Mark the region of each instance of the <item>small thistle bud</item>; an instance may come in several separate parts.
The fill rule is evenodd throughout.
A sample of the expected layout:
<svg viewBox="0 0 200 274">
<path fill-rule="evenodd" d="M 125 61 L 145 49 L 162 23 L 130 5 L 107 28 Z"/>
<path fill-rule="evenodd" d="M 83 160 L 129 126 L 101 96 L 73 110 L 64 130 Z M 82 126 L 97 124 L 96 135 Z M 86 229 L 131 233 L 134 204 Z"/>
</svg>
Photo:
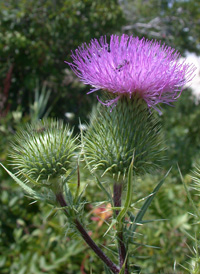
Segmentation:
<svg viewBox="0 0 200 274">
<path fill-rule="evenodd" d="M 108 107 L 100 105 L 99 106 L 96 112 L 91 118 L 91 123 L 86 133 L 83 137 L 83 147 L 86 161 L 92 171 L 100 171 L 102 176 L 106 173 L 110 174 L 117 180 L 126 176 L 133 157 L 134 157 L 134 170 L 135 174 L 140 174 L 145 171 L 149 171 L 158 166 L 159 162 L 162 158 L 162 154 L 163 146 L 161 146 L 162 140 L 162 136 L 157 118 L 155 118 L 154 111 L 150 112 L 149 108 L 144 100 L 136 96 L 131 98 L 124 96 L 117 103 L 117 107 L 115 107 L 110 111 Z"/>
<path fill-rule="evenodd" d="M 44 119 L 44 120 L 29 124 L 24 128 L 18 131 L 12 144 L 12 149 L 10 153 L 12 164 L 17 171 L 16 175 L 21 177 L 28 181 L 32 180 L 36 182 L 49 185 L 53 189 L 55 190 L 54 182 L 58 184 L 59 179 L 64 175 L 68 173 L 71 168 L 71 160 L 75 153 L 77 147 L 76 142 L 77 137 L 73 137 L 73 132 L 69 130 L 69 127 L 64 125 L 62 121 Z"/>
</svg>

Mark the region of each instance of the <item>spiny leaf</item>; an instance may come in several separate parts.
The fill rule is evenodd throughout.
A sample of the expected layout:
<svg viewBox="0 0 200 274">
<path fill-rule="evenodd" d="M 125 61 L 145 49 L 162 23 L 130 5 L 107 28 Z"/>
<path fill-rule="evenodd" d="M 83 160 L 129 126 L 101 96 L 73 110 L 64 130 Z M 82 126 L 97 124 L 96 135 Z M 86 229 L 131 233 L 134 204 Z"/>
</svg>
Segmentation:
<svg viewBox="0 0 200 274">
<path fill-rule="evenodd" d="M 170 172 L 172 168 L 171 167 L 164 177 L 157 185 L 154 189 L 152 193 L 154 194 L 152 195 L 148 198 L 147 199 L 136 216 L 135 220 L 133 221 L 136 223 L 141 223 L 142 220 L 146 212 L 155 196 L 159 190 L 160 188 L 163 184 L 166 178 Z M 133 232 L 135 231 L 138 225 L 136 224 L 129 226 L 129 229 Z"/>
<path fill-rule="evenodd" d="M 133 245 L 146 247 L 156 249 L 160 249 L 160 247 L 149 245 L 140 243 L 133 241 L 131 238 L 128 240 L 129 244 L 133 244 Z"/>
<path fill-rule="evenodd" d="M 97 182 L 100 188 L 104 191 L 107 196 L 109 201 L 112 202 L 112 198 L 108 191 L 106 189 L 100 181 L 96 175 L 95 177 Z"/>
<path fill-rule="evenodd" d="M 108 267 L 104 264 L 104 268 L 105 274 L 112 274 L 112 273 Z"/>
<path fill-rule="evenodd" d="M 27 193 L 32 197 L 37 199 L 41 199 L 41 195 L 28 186 L 24 183 L 11 172 L 1 163 L 0 164 L 4 169 L 13 179 L 16 183 L 24 189 L 26 193 Z"/>
<path fill-rule="evenodd" d="M 179 172 L 181 179 L 182 182 L 184 186 L 185 190 L 187 194 L 187 196 L 195 212 L 195 213 L 198 217 L 200 220 L 200 215 L 199 211 L 196 207 L 191 196 L 187 186 L 184 180 L 180 169 L 178 165 L 177 164 Z"/>
<path fill-rule="evenodd" d="M 109 227 L 105 233 L 104 233 L 103 237 L 107 234 L 116 223 L 117 222 L 116 219 L 113 219 Z"/>
<path fill-rule="evenodd" d="M 65 184 L 65 195 L 66 201 L 68 205 L 69 206 L 73 207 L 73 201 L 74 199 L 69 187 L 68 184 Z"/>
</svg>

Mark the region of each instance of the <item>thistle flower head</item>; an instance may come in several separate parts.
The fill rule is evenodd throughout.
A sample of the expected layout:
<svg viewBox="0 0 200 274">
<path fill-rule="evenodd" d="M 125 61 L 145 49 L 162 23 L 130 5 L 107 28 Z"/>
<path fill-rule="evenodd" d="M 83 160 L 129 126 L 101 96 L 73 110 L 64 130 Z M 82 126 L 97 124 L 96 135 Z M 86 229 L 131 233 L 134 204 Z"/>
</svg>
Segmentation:
<svg viewBox="0 0 200 274">
<path fill-rule="evenodd" d="M 120 180 L 126 178 L 131 161 L 134 157 L 133 169 L 134 167 L 134 173 L 138 175 L 145 172 L 149 172 L 158 167 L 160 162 L 163 158 L 163 149 L 164 149 L 162 136 L 159 124 L 154 112 L 150 113 L 148 108 L 144 101 L 140 98 L 128 98 L 125 96 L 119 100 L 117 108 L 113 108 L 113 112 L 101 105 L 91 117 L 91 122 L 83 138 L 83 150 L 88 167 L 93 172 L 98 172 L 102 176 L 106 173 L 110 175 L 116 180 Z"/>
<path fill-rule="evenodd" d="M 84 83 L 92 86 L 93 88 L 89 93 L 101 89 L 116 95 L 113 100 L 107 101 L 106 105 L 110 105 L 117 102 L 121 96 L 126 95 L 132 97 L 135 93 L 145 100 L 148 106 L 160 110 L 156 105 L 160 103 L 170 104 L 178 98 L 182 91 L 184 85 L 192 79 L 195 68 L 191 65 L 179 62 L 180 54 L 174 49 L 167 46 L 156 41 L 151 41 L 123 34 L 121 37 L 113 34 L 110 38 L 110 42 L 107 42 L 106 36 L 99 39 L 92 39 L 89 45 L 85 43 L 72 54 L 73 63 L 69 63 L 72 69 L 75 73 Z"/>
<path fill-rule="evenodd" d="M 73 133 L 68 126 L 65 126 L 62 121 L 55 120 L 51 119 L 51 120 L 44 119 L 44 120 L 29 124 L 24 128 L 19 130 L 16 135 L 10 152 L 11 162 L 16 170 L 16 174 L 28 181 L 33 180 L 36 182 L 48 183 L 50 186 L 52 181 L 59 178 L 68 172 L 72 166 L 71 165 L 71 160 L 75 153 L 77 147 L 76 142 L 76 137 L 73 137 Z"/>
</svg>

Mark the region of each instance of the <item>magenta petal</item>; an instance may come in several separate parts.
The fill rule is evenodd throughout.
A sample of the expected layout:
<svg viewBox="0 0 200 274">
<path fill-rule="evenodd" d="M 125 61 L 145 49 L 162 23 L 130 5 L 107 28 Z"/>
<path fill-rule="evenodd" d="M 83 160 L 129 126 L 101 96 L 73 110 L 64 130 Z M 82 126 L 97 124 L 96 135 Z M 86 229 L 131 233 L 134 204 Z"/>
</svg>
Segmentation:
<svg viewBox="0 0 200 274">
<path fill-rule="evenodd" d="M 131 97 L 136 94 L 145 100 L 148 106 L 153 108 L 160 112 L 156 105 L 162 103 L 169 104 L 173 102 L 180 96 L 185 84 L 191 81 L 194 76 L 195 67 L 184 62 L 179 62 L 180 54 L 174 49 L 153 40 L 141 39 L 123 34 L 121 37 L 116 35 L 111 35 L 109 43 L 106 36 L 99 39 L 93 39 L 88 45 L 85 43 L 71 54 L 74 63 L 68 63 L 77 76 L 86 84 L 90 85 L 94 88 L 88 94 L 100 89 L 116 95 L 116 98 L 105 103 L 100 102 L 108 106 L 114 105 L 123 94 Z"/>
</svg>

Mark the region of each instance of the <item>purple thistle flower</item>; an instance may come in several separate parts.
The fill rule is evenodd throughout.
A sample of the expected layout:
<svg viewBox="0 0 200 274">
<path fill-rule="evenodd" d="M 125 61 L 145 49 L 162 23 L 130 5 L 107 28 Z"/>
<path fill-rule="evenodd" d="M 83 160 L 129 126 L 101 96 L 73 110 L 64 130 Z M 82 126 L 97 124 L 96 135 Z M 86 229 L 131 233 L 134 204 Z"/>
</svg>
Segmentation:
<svg viewBox="0 0 200 274">
<path fill-rule="evenodd" d="M 121 37 L 115 35 L 111 35 L 109 44 L 107 41 L 106 36 L 99 39 L 92 39 L 89 45 L 85 43 L 72 53 L 73 63 L 68 63 L 77 76 L 86 84 L 90 84 L 93 88 L 89 93 L 102 89 L 117 96 L 114 99 L 102 104 L 109 106 L 114 104 L 119 100 L 121 96 L 127 95 L 131 98 L 135 94 L 144 99 L 149 107 L 153 107 L 160 112 L 156 105 L 160 103 L 170 104 L 176 100 L 180 95 L 185 84 L 192 80 L 195 66 L 179 61 L 180 54 L 172 48 L 153 40 L 151 41 L 123 34 Z"/>
</svg>

